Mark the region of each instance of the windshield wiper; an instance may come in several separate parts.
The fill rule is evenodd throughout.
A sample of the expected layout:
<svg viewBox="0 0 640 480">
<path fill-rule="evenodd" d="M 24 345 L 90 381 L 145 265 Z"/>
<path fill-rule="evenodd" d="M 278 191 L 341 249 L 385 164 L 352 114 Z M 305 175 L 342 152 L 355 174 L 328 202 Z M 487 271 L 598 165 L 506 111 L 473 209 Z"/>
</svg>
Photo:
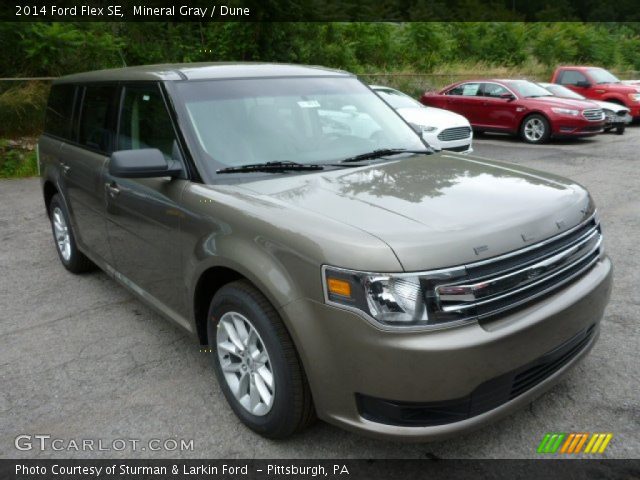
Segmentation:
<svg viewBox="0 0 640 480">
<path fill-rule="evenodd" d="M 256 164 L 249 164 L 232 167 L 228 167 L 217 170 L 218 174 L 234 173 L 251 172 L 255 171 L 274 172 L 293 171 L 316 170 L 321 170 L 325 167 L 315 164 L 304 164 L 288 161 L 275 161 Z"/>
<path fill-rule="evenodd" d="M 422 150 L 413 150 L 398 148 L 393 149 L 389 148 L 385 149 L 379 149 L 368 152 L 351 157 L 349 157 L 341 161 L 341 163 L 354 162 L 364 160 L 380 158 L 386 156 L 404 153 L 429 154 L 433 153 L 433 151 L 428 149 Z"/>
</svg>

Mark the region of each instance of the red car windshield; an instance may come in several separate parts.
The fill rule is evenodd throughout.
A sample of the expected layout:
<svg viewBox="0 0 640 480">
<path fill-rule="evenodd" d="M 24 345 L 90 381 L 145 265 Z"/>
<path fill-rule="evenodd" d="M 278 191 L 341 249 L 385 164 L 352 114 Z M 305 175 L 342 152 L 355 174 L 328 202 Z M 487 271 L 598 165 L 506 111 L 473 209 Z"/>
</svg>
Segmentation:
<svg viewBox="0 0 640 480">
<path fill-rule="evenodd" d="M 550 92 L 543 88 L 531 82 L 524 80 L 515 80 L 507 83 L 507 85 L 522 97 L 527 98 L 535 98 L 540 97 L 553 96 Z"/>
<path fill-rule="evenodd" d="M 617 77 L 606 70 L 601 68 L 595 68 L 587 70 L 592 80 L 597 84 L 622 83 Z"/>
</svg>

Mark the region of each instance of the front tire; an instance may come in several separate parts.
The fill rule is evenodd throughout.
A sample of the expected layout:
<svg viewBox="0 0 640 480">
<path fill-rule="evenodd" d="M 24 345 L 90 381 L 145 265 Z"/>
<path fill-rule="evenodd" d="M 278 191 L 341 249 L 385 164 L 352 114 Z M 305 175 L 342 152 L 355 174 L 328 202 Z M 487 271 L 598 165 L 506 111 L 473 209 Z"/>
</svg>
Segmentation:
<svg viewBox="0 0 640 480">
<path fill-rule="evenodd" d="M 539 114 L 532 114 L 525 118 L 520 129 L 520 137 L 526 142 L 532 144 L 542 144 L 548 142 L 551 136 L 551 130 L 549 122 L 545 117 Z"/>
<path fill-rule="evenodd" d="M 618 126 L 616 129 L 616 134 L 619 135 L 623 135 L 625 131 L 626 127 L 627 126 L 621 125 L 623 126 Z"/>
<path fill-rule="evenodd" d="M 224 286 L 215 295 L 210 305 L 207 328 L 208 338 L 215 373 L 224 395 L 234 412 L 244 424 L 256 432 L 268 438 L 285 438 L 311 424 L 315 418 L 310 390 L 295 347 L 277 312 L 265 297 L 246 281 L 237 281 Z"/>
<path fill-rule="evenodd" d="M 78 248 L 72 228 L 68 211 L 59 194 L 55 194 L 52 198 L 49 207 L 49 215 L 56 249 L 61 262 L 66 269 L 71 272 L 77 274 L 90 271 L 96 268 L 95 264 L 84 255 Z"/>
</svg>

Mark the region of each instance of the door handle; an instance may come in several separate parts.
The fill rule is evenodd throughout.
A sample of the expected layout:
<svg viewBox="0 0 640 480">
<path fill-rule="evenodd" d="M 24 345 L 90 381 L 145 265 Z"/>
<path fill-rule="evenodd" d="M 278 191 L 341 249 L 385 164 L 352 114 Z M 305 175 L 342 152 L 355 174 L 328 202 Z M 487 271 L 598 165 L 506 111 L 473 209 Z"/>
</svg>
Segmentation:
<svg viewBox="0 0 640 480">
<path fill-rule="evenodd" d="M 68 165 L 64 163 L 61 163 L 60 166 L 62 170 L 63 175 L 68 175 L 71 169 L 72 168 Z"/>
<path fill-rule="evenodd" d="M 105 186 L 106 190 L 108 194 L 111 198 L 115 198 L 119 195 L 120 191 L 120 190 L 115 182 L 110 182 L 112 183 L 106 183 Z"/>
</svg>

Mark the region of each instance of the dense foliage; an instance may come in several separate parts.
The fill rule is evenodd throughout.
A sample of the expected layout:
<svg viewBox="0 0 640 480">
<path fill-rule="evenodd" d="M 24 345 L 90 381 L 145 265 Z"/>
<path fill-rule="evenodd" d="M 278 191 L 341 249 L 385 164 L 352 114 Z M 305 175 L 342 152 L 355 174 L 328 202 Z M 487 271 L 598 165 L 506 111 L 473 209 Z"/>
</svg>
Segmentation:
<svg viewBox="0 0 640 480">
<path fill-rule="evenodd" d="M 456 75 L 500 74 L 547 78 L 556 63 L 590 63 L 625 71 L 640 70 L 640 23 L 526 23 L 520 22 L 414 23 L 295 23 L 247 23 L 175 23 L 165 22 L 95 23 L 89 22 L 45 23 L 0 23 L 0 43 L 5 54 L 0 56 L 0 77 L 55 76 L 81 71 L 150 63 L 210 61 L 266 61 L 316 64 L 345 69 L 361 74 L 384 73 L 405 74 L 394 76 L 364 75 L 366 81 L 395 85 L 415 94 L 422 90 L 457 80 Z M 0 136 L 37 132 L 40 127 L 46 88 L 0 81 Z"/>
<path fill-rule="evenodd" d="M 0 56 L 0 71 L 2 76 L 55 75 L 101 68 L 161 62 L 226 61 L 271 61 L 319 64 L 357 71 L 402 70 L 429 72 L 441 65 L 459 61 L 514 65 L 534 60 L 542 65 L 551 66 L 559 62 L 585 62 L 640 71 L 640 23 L 533 23 L 511 22 L 427 23 L 132 23 L 0 23 L 0 39 L 5 51 L 12 54 Z"/>
</svg>

